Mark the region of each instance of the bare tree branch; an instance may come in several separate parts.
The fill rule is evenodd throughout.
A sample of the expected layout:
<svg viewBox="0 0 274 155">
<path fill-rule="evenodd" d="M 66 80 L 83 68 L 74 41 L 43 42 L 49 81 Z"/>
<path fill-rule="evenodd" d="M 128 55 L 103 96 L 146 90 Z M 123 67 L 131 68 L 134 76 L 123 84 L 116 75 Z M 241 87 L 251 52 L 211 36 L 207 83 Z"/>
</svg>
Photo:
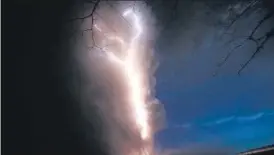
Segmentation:
<svg viewBox="0 0 274 155">
<path fill-rule="evenodd" d="M 84 32 L 88 31 L 92 31 L 92 28 L 88 28 L 88 29 L 81 30 Z"/>
<path fill-rule="evenodd" d="M 234 18 L 228 26 L 227 25 L 226 31 L 230 29 L 234 24 L 237 20 L 238 20 L 252 8 L 258 1 L 259 0 L 255 0 L 251 2 L 247 5 L 247 6 L 241 13 L 236 16 L 236 18 Z"/>
<path fill-rule="evenodd" d="M 239 76 L 241 73 L 252 60 L 261 50 L 262 49 L 263 49 L 265 44 L 268 42 L 271 37 L 273 37 L 274 33 L 274 28 L 273 28 L 268 32 L 266 33 L 265 38 L 261 43 L 259 46 L 257 46 L 256 50 L 251 56 L 248 60 L 248 61 L 245 62 L 239 70 L 238 73 Z"/>
<path fill-rule="evenodd" d="M 261 19 L 253 30 L 250 35 L 250 37 L 253 37 L 259 27 L 267 20 L 273 16 L 273 12 L 269 12 L 271 13 L 266 14 L 263 19 Z"/>
<path fill-rule="evenodd" d="M 234 47 L 233 49 L 229 51 L 223 60 L 223 61 L 218 64 L 218 67 L 222 67 L 228 60 L 230 57 L 236 50 L 244 45 L 245 45 L 248 40 L 253 41 L 256 45 L 257 48 L 259 45 L 258 41 L 252 37 L 251 36 L 247 36 L 249 37 L 245 37 L 247 38 L 240 44 Z"/>
<path fill-rule="evenodd" d="M 240 44 L 236 46 L 225 56 L 227 57 L 224 57 L 223 61 L 219 63 L 218 67 L 219 66 L 220 67 L 224 65 L 226 61 L 227 61 L 234 51 L 237 51 L 235 50 L 243 46 L 245 44 Z"/>
<path fill-rule="evenodd" d="M 247 41 L 251 41 L 255 43 L 256 45 L 256 50 L 253 54 L 253 55 L 241 68 L 238 72 L 239 75 L 242 71 L 250 62 L 255 56 L 256 54 L 260 52 L 264 45 L 269 39 L 273 34 L 273 29 L 272 29 L 264 35 L 262 37 L 256 38 L 254 36 L 257 31 L 262 24 L 272 17 L 273 17 L 273 12 L 269 12 L 271 13 L 266 14 L 257 24 L 251 32 L 249 36 L 247 36 L 245 40 L 240 44 L 234 47 L 226 56 L 223 60 L 223 61 L 218 64 L 218 67 L 222 67 L 228 60 L 230 57 L 236 50 L 237 49 L 243 46 Z"/>
<path fill-rule="evenodd" d="M 96 9 L 100 2 L 100 0 L 97 0 L 94 5 L 91 13 L 87 15 L 82 17 L 78 17 L 70 19 L 70 21 L 81 20 L 83 20 L 87 18 L 92 17 Z"/>
<path fill-rule="evenodd" d="M 92 31 L 92 37 L 93 45 L 96 46 L 97 46 L 95 40 L 94 35 L 94 31 Z M 92 16 L 92 28 L 94 25 L 94 20 Z"/>
</svg>

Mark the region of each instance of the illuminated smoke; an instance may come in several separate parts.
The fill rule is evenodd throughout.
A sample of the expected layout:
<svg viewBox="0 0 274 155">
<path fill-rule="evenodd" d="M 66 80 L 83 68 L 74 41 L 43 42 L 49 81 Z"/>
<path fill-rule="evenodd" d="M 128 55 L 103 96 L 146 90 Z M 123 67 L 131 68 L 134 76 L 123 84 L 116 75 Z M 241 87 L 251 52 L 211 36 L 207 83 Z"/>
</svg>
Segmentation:
<svg viewBox="0 0 274 155">
<path fill-rule="evenodd" d="M 115 65 L 118 65 L 123 72 L 127 79 L 126 83 L 127 83 L 128 87 L 128 91 L 130 92 L 128 97 L 129 103 L 132 109 L 135 120 L 136 118 L 136 123 L 140 131 L 140 135 L 143 140 L 148 139 L 151 134 L 151 130 L 149 126 L 149 116 L 146 104 L 146 90 L 144 90 L 143 82 L 143 78 L 145 73 L 142 70 L 140 62 L 138 62 L 138 49 L 137 44 L 138 46 L 138 41 L 142 32 L 142 26 L 140 22 L 139 18 L 131 9 L 127 9 L 123 14 L 124 17 L 129 17 L 133 18 L 134 22 L 134 27 L 136 30 L 136 34 L 132 38 L 129 44 L 129 46 L 126 50 L 125 57 L 121 58 L 117 56 L 112 52 L 107 50 L 105 51 L 107 59 Z M 121 38 L 117 36 L 105 36 L 110 40 L 114 40 L 120 43 L 123 48 L 125 45 L 125 41 Z M 100 32 L 102 32 L 101 28 L 96 25 L 94 27 Z"/>
<path fill-rule="evenodd" d="M 90 51 L 93 56 L 95 55 L 100 56 L 100 60 L 95 60 L 94 57 L 90 60 L 93 64 L 93 66 L 100 66 L 96 68 L 105 68 L 105 71 L 102 72 L 103 69 L 99 69 L 99 71 L 92 71 L 100 74 L 100 80 L 108 79 L 105 81 L 112 83 L 118 79 L 119 84 L 113 84 L 116 86 L 107 86 L 107 89 L 114 89 L 118 95 L 114 94 L 110 94 L 110 104 L 116 107 L 113 109 L 101 110 L 105 118 L 106 126 L 109 137 L 105 139 L 111 140 L 110 145 L 111 148 L 119 151 L 112 154 L 133 155 L 149 155 L 154 154 L 153 147 L 153 134 L 154 130 L 151 121 L 151 112 L 149 107 L 153 98 L 151 95 L 152 92 L 150 82 L 152 73 L 150 72 L 151 58 L 152 55 L 146 49 L 147 34 L 144 33 L 145 25 L 142 20 L 141 15 L 136 13 L 132 8 L 128 8 L 120 15 L 127 20 L 131 26 L 129 29 L 131 32 L 121 29 L 122 32 L 118 33 L 109 33 L 110 30 L 105 27 L 109 24 L 103 24 L 98 20 L 94 22 L 93 29 L 93 39 L 89 38 L 88 41 L 95 42 L 95 50 Z M 131 138 L 126 139 L 120 138 L 125 135 Z M 110 77 L 106 77 L 113 74 L 116 76 Z M 98 106 L 102 106 L 103 104 L 99 102 Z M 100 42 L 97 45 L 96 41 Z M 127 151 L 122 150 L 127 148 Z M 91 67 L 93 69 L 97 67 Z M 109 74 L 105 72 L 111 72 Z M 112 121 L 117 121 L 117 123 Z"/>
<path fill-rule="evenodd" d="M 132 38 L 126 51 L 125 50 L 126 54 L 125 58 L 120 58 L 113 53 L 111 52 L 106 52 L 108 58 L 116 64 L 120 66 L 127 78 L 127 84 L 129 87 L 128 91 L 130 92 L 128 97 L 129 99 L 129 103 L 132 109 L 137 126 L 138 125 L 140 132 L 141 138 L 145 140 L 146 139 L 150 137 L 151 135 L 149 127 L 148 113 L 145 101 L 146 93 L 145 95 L 146 90 L 144 90 L 143 85 L 143 77 L 145 73 L 143 73 L 141 69 L 140 62 L 138 62 L 138 50 L 137 43 L 138 43 L 137 39 L 139 39 L 142 32 L 142 27 L 138 17 L 135 13 L 134 14 L 130 8 L 123 13 L 123 16 L 132 16 L 130 17 L 134 19 L 134 28 L 136 29 L 136 33 Z M 124 41 L 120 38 L 116 36 L 110 36 L 109 39 L 114 39 L 121 43 L 123 47 Z"/>
</svg>

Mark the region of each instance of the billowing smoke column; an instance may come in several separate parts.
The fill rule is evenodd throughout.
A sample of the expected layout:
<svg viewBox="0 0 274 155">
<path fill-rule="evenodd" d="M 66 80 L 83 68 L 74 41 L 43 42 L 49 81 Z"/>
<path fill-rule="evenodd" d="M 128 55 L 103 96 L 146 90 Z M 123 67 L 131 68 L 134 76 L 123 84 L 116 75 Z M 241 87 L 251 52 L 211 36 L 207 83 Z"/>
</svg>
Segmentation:
<svg viewBox="0 0 274 155">
<path fill-rule="evenodd" d="M 146 91 L 144 84 L 143 79 L 145 74 L 142 70 L 140 62 L 138 62 L 138 48 L 138 40 L 140 38 L 142 31 L 142 26 L 139 18 L 131 9 L 127 9 L 123 14 L 124 17 L 128 16 L 134 19 L 134 26 L 136 33 L 132 38 L 129 43 L 128 47 L 123 47 L 126 46 L 124 40 L 117 36 L 107 36 L 107 39 L 116 41 L 120 43 L 123 49 L 127 49 L 122 52 L 126 52 L 124 57 L 121 58 L 114 53 L 105 49 L 106 51 L 106 56 L 114 65 L 118 65 L 124 74 L 128 88 L 129 93 L 128 100 L 129 105 L 131 106 L 132 112 L 139 130 L 141 138 L 144 140 L 148 139 L 151 134 L 151 130 L 149 126 L 149 116 L 148 111 L 146 105 Z M 95 28 L 100 31 L 102 30 L 95 25 Z"/>
<path fill-rule="evenodd" d="M 153 96 L 153 77 L 152 54 L 149 50 L 147 41 L 148 33 L 147 28 L 143 21 L 145 19 L 131 7 L 123 9 L 122 13 L 116 12 L 116 15 L 120 17 L 124 22 L 120 22 L 119 27 L 110 21 L 115 18 L 109 9 L 105 9 L 101 6 L 101 14 L 99 9 L 94 21 L 88 23 L 93 23 L 92 28 L 91 36 L 86 39 L 88 43 L 92 42 L 92 48 L 89 52 L 90 58 L 90 62 L 87 66 L 88 70 L 99 77 L 95 81 L 103 84 L 100 88 L 104 87 L 103 97 L 96 103 L 100 108 L 102 116 L 104 120 L 104 133 L 106 143 L 111 154 L 128 155 L 154 155 L 153 136 L 155 129 L 152 122 L 152 112 L 150 108 L 157 100 Z"/>
<path fill-rule="evenodd" d="M 133 26 L 135 33 L 132 37 L 128 42 L 125 41 L 120 37 L 116 35 L 104 35 L 108 41 L 115 41 L 120 44 L 123 50 L 125 51 L 121 51 L 124 56 L 119 56 L 114 53 L 111 49 L 103 48 L 103 52 L 105 52 L 105 56 L 113 65 L 117 65 L 118 69 L 122 70 L 122 75 L 120 75 L 125 77 L 125 84 L 127 88 L 128 94 L 127 98 L 129 107 L 132 111 L 132 118 L 133 118 L 140 136 L 141 140 L 146 141 L 151 139 L 152 133 L 149 120 L 149 112 L 147 106 L 146 99 L 148 88 L 144 84 L 144 80 L 146 73 L 142 70 L 141 61 L 139 61 L 140 57 L 138 52 L 142 52 L 138 48 L 139 45 L 138 42 L 141 38 L 143 26 L 140 20 L 139 16 L 134 13 L 132 9 L 127 9 L 122 16 L 130 18 L 133 22 Z M 148 146 L 143 146 L 138 150 L 134 150 L 131 154 L 149 154 L 152 150 L 146 150 L 152 148 L 145 148 Z M 99 32 L 104 33 L 102 29 L 97 25 L 93 25 Z"/>
</svg>

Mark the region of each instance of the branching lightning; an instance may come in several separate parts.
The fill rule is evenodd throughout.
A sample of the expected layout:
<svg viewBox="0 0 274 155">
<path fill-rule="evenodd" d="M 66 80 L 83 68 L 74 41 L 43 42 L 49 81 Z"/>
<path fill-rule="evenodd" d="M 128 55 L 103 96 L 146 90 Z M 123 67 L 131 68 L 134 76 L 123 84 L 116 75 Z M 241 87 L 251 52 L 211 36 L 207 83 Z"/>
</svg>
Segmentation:
<svg viewBox="0 0 274 155">
<path fill-rule="evenodd" d="M 121 70 L 123 75 L 126 80 L 125 81 L 128 93 L 127 100 L 128 98 L 128 105 L 132 112 L 132 118 L 133 118 L 139 134 L 140 138 L 145 142 L 151 140 L 152 134 L 152 130 L 150 125 L 149 116 L 149 112 L 147 108 L 146 100 L 146 96 L 148 91 L 148 86 L 146 86 L 145 81 L 146 74 L 142 66 L 140 59 L 140 42 L 143 31 L 143 26 L 138 15 L 131 9 L 127 9 L 127 10 L 123 12 L 123 17 L 133 21 L 132 26 L 133 24 L 134 34 L 128 42 L 122 38 L 116 35 L 106 35 L 103 31 L 101 27 L 94 23 L 93 27 L 100 33 L 102 33 L 106 40 L 118 43 L 121 47 L 122 56 L 118 55 L 110 49 L 105 47 L 103 49 L 104 54 L 109 62 L 116 66 Z M 141 155 L 146 155 L 150 154 L 150 147 L 145 148 L 145 147 L 131 153 Z"/>
</svg>

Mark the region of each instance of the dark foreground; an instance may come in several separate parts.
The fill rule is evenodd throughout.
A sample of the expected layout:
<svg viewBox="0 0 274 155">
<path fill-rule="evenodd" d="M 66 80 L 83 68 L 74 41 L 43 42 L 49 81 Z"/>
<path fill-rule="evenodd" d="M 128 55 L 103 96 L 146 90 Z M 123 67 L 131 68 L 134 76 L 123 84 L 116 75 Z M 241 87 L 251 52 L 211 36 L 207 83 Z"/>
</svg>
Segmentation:
<svg viewBox="0 0 274 155">
<path fill-rule="evenodd" d="M 63 83 L 67 75 L 60 75 L 62 70 L 61 67 L 66 65 L 67 56 L 68 50 L 62 50 L 59 48 L 62 38 L 61 32 L 64 19 L 67 16 L 72 5 L 72 0 L 28 0 L 24 1 L 18 0 L 4 0 L 2 3 L 2 56 L 2 136 L 2 155 L 15 154 L 32 154 L 36 155 L 49 154 L 53 155 L 57 154 L 76 155 L 94 154 L 99 155 L 105 154 L 97 134 L 94 129 L 99 127 L 84 125 L 87 124 L 80 114 L 77 101 L 72 97 Z M 85 130 L 89 131 L 90 135 L 85 134 Z"/>
</svg>

